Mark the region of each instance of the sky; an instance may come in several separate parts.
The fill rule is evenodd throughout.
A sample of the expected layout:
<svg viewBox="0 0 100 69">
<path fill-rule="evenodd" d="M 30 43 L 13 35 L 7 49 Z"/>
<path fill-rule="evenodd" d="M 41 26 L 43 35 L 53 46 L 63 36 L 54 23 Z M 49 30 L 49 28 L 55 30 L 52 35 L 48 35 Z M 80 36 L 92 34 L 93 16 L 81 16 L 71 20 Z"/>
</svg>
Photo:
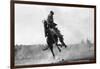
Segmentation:
<svg viewBox="0 0 100 69">
<path fill-rule="evenodd" d="M 44 29 L 43 25 L 42 20 L 47 19 L 48 13 L 49 15 L 50 10 L 53 10 L 54 12 L 54 22 L 58 24 L 57 26 L 60 31 L 61 31 L 62 35 L 64 35 L 64 42 L 67 44 L 79 43 L 80 41 L 88 39 L 92 42 L 94 41 L 94 9 L 92 8 L 86 8 L 72 7 L 68 7 L 52 6 L 47 6 L 37 5 L 21 4 L 15 4 L 15 44 L 23 44 L 27 45 L 32 44 L 46 44 L 46 39 L 44 35 Z"/>
</svg>

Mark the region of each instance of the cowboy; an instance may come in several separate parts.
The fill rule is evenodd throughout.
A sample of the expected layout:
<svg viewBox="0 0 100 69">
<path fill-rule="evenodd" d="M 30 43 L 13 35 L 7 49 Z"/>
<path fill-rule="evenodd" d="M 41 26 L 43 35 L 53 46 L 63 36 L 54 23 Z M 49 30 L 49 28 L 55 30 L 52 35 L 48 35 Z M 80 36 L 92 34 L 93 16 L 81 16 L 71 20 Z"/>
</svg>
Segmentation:
<svg viewBox="0 0 100 69">
<path fill-rule="evenodd" d="M 54 12 L 52 11 L 51 10 L 49 16 L 48 14 L 47 22 L 49 25 L 49 26 L 53 28 L 53 27 L 57 25 L 58 24 L 54 23 L 54 19 L 53 18 Z"/>
<path fill-rule="evenodd" d="M 66 47 L 67 47 L 65 43 L 64 44 L 64 39 L 62 33 L 61 35 L 60 30 L 58 30 L 57 26 L 56 28 L 57 24 L 55 22 L 54 24 L 54 19 L 53 18 L 54 12 L 52 11 L 50 11 L 50 15 L 49 13 L 47 20 L 48 26 L 52 29 L 54 29 L 54 31 L 58 37 L 60 41 L 62 44 L 63 45 Z"/>
</svg>

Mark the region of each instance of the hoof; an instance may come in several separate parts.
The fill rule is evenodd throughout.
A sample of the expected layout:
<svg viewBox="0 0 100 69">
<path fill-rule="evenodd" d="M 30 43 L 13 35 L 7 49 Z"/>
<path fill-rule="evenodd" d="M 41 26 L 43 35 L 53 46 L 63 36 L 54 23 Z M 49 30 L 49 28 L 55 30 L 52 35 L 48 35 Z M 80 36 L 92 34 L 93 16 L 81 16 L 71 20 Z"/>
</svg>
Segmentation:
<svg viewBox="0 0 100 69">
<path fill-rule="evenodd" d="M 67 45 L 65 45 L 65 48 L 67 48 Z"/>
<path fill-rule="evenodd" d="M 61 52 L 61 50 L 58 51 Z"/>
</svg>

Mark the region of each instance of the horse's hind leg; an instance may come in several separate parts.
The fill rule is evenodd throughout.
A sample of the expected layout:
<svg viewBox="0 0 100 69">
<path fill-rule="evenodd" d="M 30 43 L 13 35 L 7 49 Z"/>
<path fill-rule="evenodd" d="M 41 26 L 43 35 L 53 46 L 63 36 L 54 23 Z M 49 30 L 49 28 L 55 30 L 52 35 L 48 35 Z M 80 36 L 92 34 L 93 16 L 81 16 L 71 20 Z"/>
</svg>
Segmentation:
<svg viewBox="0 0 100 69">
<path fill-rule="evenodd" d="M 54 46 L 50 47 L 50 49 L 54 58 L 55 58 L 55 55 L 53 51 L 53 47 Z"/>
<path fill-rule="evenodd" d="M 55 58 L 55 55 L 53 51 L 53 46 L 52 42 L 50 42 L 47 38 L 47 42 L 48 46 L 50 49 L 54 58 Z"/>
<path fill-rule="evenodd" d="M 48 43 L 50 49 L 54 58 L 55 58 L 55 55 L 53 51 L 53 45 Z"/>
<path fill-rule="evenodd" d="M 60 53 L 61 51 L 61 50 L 58 46 L 58 38 L 59 37 L 55 36 L 55 43 L 59 51 Z"/>
</svg>

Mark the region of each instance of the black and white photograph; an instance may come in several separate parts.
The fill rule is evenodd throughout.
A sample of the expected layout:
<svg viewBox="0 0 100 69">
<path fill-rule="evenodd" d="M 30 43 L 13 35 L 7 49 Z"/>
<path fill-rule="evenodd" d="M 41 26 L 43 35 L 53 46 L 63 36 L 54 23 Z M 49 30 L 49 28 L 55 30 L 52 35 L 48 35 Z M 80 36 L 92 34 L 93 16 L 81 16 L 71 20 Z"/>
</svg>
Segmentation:
<svg viewBox="0 0 100 69">
<path fill-rule="evenodd" d="M 32 65 L 51 64 L 61 64 L 66 63 L 66 65 L 70 63 L 78 63 L 87 62 L 91 62 L 95 60 L 95 28 L 94 24 L 95 20 L 95 12 L 94 8 L 77 7 L 63 6 L 44 5 L 32 4 L 20 4 L 16 3 L 15 5 L 14 3 L 14 19 L 15 17 L 14 24 L 14 55 L 14 62 L 15 66 L 28 65 Z"/>
</svg>

